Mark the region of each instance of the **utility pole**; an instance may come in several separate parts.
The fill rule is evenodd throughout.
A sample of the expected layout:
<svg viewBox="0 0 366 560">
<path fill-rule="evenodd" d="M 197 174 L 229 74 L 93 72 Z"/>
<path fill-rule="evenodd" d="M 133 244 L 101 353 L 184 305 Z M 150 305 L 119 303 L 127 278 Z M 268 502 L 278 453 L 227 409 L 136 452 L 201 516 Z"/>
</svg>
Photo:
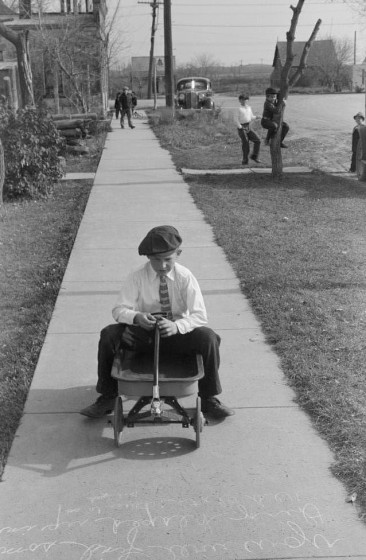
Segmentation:
<svg viewBox="0 0 366 560">
<path fill-rule="evenodd" d="M 165 49 L 164 53 L 165 59 L 165 79 L 166 101 L 166 106 L 172 108 L 174 114 L 174 101 L 173 97 L 174 85 L 173 58 L 172 39 L 171 10 L 171 0 L 164 0 L 164 45 Z"/>
<path fill-rule="evenodd" d="M 152 8 L 152 17 L 151 38 L 151 42 L 149 63 L 148 80 L 148 89 L 147 96 L 150 100 L 152 96 L 152 80 L 153 72 L 154 50 L 155 34 L 157 29 L 156 24 L 156 15 L 160 2 L 157 0 L 153 0 L 153 2 L 147 2 L 139 1 L 138 4 L 149 4 Z M 153 85 L 156 87 L 156 84 Z"/>
</svg>

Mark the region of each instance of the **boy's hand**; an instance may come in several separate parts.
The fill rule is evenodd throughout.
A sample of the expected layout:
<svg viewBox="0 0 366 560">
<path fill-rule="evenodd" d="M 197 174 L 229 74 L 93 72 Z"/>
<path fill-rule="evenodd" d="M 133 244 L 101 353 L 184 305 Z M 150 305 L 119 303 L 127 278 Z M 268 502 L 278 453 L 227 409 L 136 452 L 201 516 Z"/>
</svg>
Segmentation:
<svg viewBox="0 0 366 560">
<path fill-rule="evenodd" d="M 160 333 L 161 337 L 163 338 L 175 335 L 178 333 L 178 328 L 175 322 L 169 320 L 165 318 L 162 318 L 158 320 L 158 326 Z"/>
<path fill-rule="evenodd" d="M 156 324 L 156 320 L 154 316 L 152 314 L 148 313 L 142 313 L 140 312 L 135 315 L 134 320 L 134 324 L 146 330 L 150 330 L 154 329 Z"/>
</svg>

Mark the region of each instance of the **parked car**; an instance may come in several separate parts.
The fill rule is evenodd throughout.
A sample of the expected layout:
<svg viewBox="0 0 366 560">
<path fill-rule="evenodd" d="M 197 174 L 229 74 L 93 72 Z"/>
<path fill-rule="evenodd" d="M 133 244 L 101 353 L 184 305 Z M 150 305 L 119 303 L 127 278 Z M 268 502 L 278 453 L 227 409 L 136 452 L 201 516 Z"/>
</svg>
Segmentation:
<svg viewBox="0 0 366 560">
<path fill-rule="evenodd" d="M 214 109 L 213 93 L 210 80 L 204 77 L 188 77 L 177 80 L 176 97 L 175 99 L 177 108 L 182 109 Z"/>
</svg>

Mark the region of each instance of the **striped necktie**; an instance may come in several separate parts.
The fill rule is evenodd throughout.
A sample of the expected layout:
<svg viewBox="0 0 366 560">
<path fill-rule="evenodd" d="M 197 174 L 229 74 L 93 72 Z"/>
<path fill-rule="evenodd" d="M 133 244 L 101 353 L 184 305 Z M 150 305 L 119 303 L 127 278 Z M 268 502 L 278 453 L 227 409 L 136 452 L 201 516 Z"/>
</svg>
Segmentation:
<svg viewBox="0 0 366 560">
<path fill-rule="evenodd" d="M 160 277 L 159 294 L 161 309 L 162 312 L 167 314 L 167 318 L 170 320 L 174 319 L 173 318 L 170 302 L 168 289 L 166 277 L 165 275 L 161 275 Z"/>
</svg>

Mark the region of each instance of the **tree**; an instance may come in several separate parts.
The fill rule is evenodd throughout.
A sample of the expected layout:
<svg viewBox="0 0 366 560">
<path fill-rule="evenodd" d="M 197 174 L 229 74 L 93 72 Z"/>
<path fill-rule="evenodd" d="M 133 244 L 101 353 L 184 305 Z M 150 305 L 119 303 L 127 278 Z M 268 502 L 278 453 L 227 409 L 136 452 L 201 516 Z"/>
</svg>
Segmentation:
<svg viewBox="0 0 366 560">
<path fill-rule="evenodd" d="M 218 64 L 210 54 L 205 53 L 201 53 L 201 54 L 195 56 L 191 64 L 194 67 L 199 71 L 199 73 L 204 75 L 218 66 Z"/>
<path fill-rule="evenodd" d="M 312 44 L 315 39 L 321 24 L 320 18 L 315 25 L 310 37 L 305 44 L 299 63 L 295 71 L 291 73 L 294 59 L 293 44 L 295 40 L 295 34 L 298 22 L 305 0 L 299 0 L 296 6 L 290 6 L 293 13 L 289 30 L 286 35 L 287 41 L 287 47 L 286 60 L 281 72 L 280 83 L 280 89 L 278 97 L 278 102 L 281 110 L 279 126 L 276 134 L 270 143 L 270 149 L 272 165 L 272 177 L 276 180 L 281 179 L 283 174 L 283 166 L 281 149 L 280 145 L 281 141 L 281 130 L 285 107 L 285 102 L 288 96 L 289 90 L 297 82 L 304 72 L 308 55 Z"/>
<path fill-rule="evenodd" d="M 365 0 L 343 0 L 343 2 L 349 6 L 352 9 L 359 15 L 365 18 L 366 14 L 366 5 Z M 331 3 L 332 3 L 338 0 L 327 0 Z"/>
<path fill-rule="evenodd" d="M 332 90 L 340 91 L 344 85 L 348 85 L 349 76 L 347 80 L 347 69 L 353 60 L 353 46 L 352 41 L 347 38 L 338 38 L 326 37 L 333 45 L 335 54 L 322 52 L 321 56 L 320 54 L 315 62 L 320 83 Z"/>
</svg>

